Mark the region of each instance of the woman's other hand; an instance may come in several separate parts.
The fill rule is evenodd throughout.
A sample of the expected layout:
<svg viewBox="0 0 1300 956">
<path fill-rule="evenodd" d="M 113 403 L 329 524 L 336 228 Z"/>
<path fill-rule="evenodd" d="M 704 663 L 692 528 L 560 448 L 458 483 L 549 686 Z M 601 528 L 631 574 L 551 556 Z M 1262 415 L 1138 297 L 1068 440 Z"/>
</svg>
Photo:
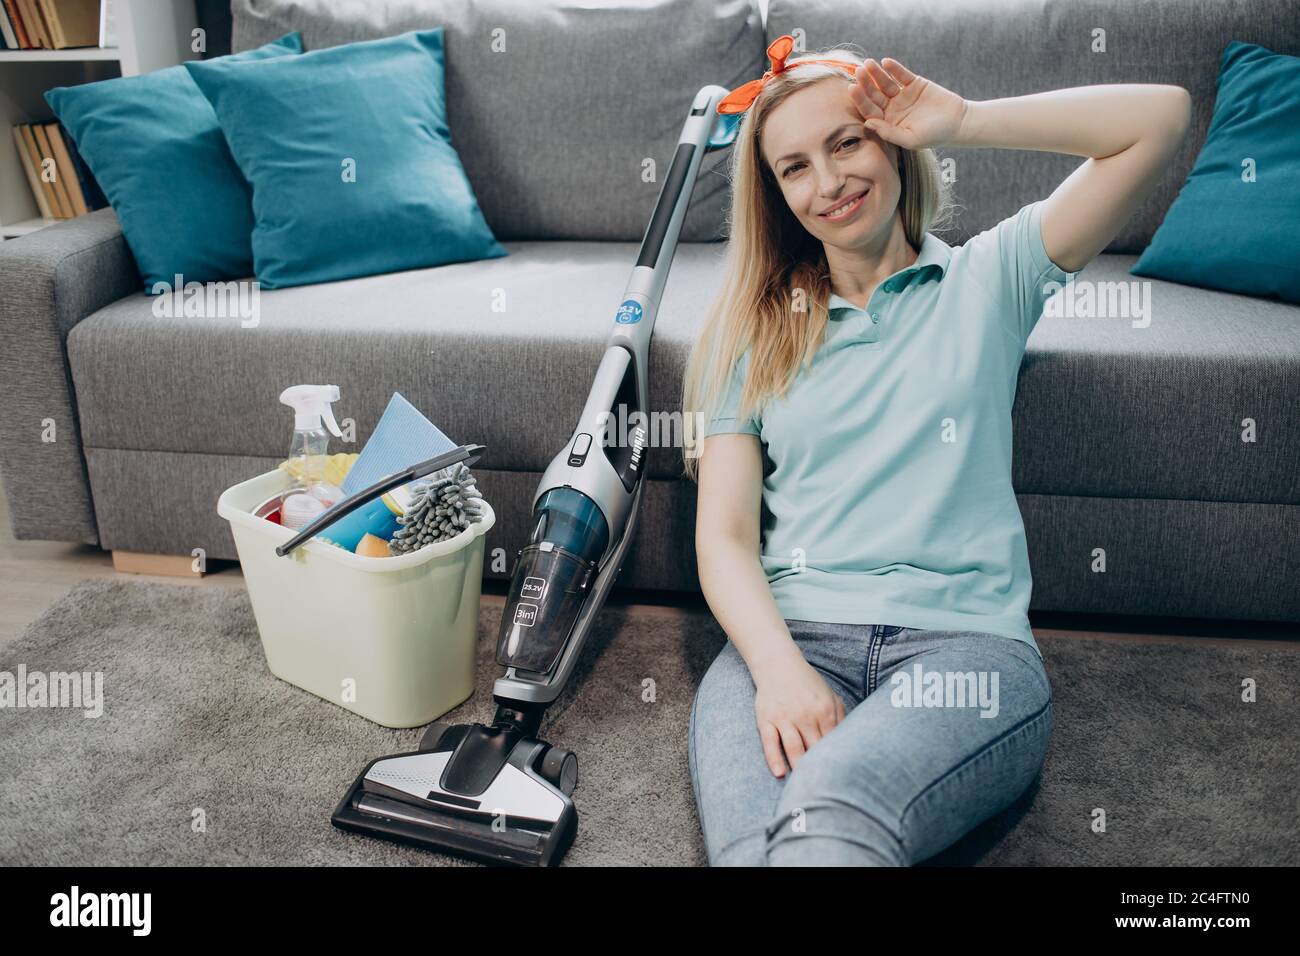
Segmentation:
<svg viewBox="0 0 1300 956">
<path fill-rule="evenodd" d="M 805 752 L 843 720 L 845 713 L 843 701 L 829 686 L 819 673 L 800 655 L 797 660 L 790 659 L 782 668 L 754 675 L 757 689 L 755 701 L 756 718 L 764 752 L 774 776 L 785 777 L 788 768 L 793 769 Z"/>
<path fill-rule="evenodd" d="M 855 83 L 850 86 L 850 98 L 864 121 L 864 126 L 885 141 L 911 150 L 944 145 L 955 139 L 967 112 L 967 101 L 946 88 L 913 73 L 897 60 L 885 58 L 882 63 L 870 58 L 857 70 Z"/>
</svg>

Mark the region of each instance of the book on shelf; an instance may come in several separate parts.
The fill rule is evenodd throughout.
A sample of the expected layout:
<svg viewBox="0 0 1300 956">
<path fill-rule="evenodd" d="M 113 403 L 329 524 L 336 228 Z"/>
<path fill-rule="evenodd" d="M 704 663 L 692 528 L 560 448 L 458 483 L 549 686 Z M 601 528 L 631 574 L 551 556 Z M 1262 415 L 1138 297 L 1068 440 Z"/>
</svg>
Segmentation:
<svg viewBox="0 0 1300 956">
<path fill-rule="evenodd" d="M 61 129 L 58 123 L 52 122 L 44 125 L 44 131 L 59 169 L 59 178 L 67 192 L 71 205 L 73 215 L 82 215 L 90 212 L 76 169 L 61 133 Z"/>
<path fill-rule="evenodd" d="M 24 124 L 15 128 L 15 132 L 22 147 L 26 162 L 32 168 L 35 179 L 34 190 L 38 205 L 42 210 L 42 214 L 48 218 L 61 218 L 61 214 L 52 184 L 44 175 L 44 167 L 41 154 L 30 125 Z"/>
<path fill-rule="evenodd" d="M 111 16 L 103 10 L 108 4 L 108 0 L 0 0 L 0 40 L 5 46 L 18 49 L 44 49 L 57 50 L 80 47 L 94 47 L 100 45 L 104 35 L 104 20 Z"/>
<path fill-rule="evenodd" d="M 3 40 L 3 46 L 7 49 L 20 49 L 21 45 L 16 31 L 8 15 L 4 2 L 0 2 L 0 36 Z"/>
<path fill-rule="evenodd" d="M 24 170 L 41 215 L 46 218 L 63 219 L 81 215 L 109 204 L 78 154 L 71 138 L 58 122 L 21 124 L 13 128 L 13 135 Z"/>
<path fill-rule="evenodd" d="M 18 49 L 32 49 L 32 43 L 19 14 L 17 4 L 18 0 L 3 0 L 2 4 L 8 21 L 17 41 Z"/>
<path fill-rule="evenodd" d="M 31 128 L 41 160 L 42 179 L 49 182 L 54 192 L 56 213 L 57 218 L 71 218 L 74 214 L 71 202 L 66 188 L 62 171 L 58 169 L 57 162 L 45 132 L 44 125 L 32 123 Z"/>
<path fill-rule="evenodd" d="M 100 0 L 38 0 L 42 12 L 55 49 L 97 46 L 99 37 Z"/>
<path fill-rule="evenodd" d="M 21 163 L 42 217 L 47 218 L 56 218 L 54 210 L 50 203 L 45 187 L 40 177 L 40 170 L 34 159 L 35 154 L 34 143 L 28 144 L 29 131 L 22 125 L 11 128 Z"/>
<path fill-rule="evenodd" d="M 36 6 L 36 0 L 16 0 L 19 17 L 25 26 L 32 49 L 49 49 L 49 43 L 44 31 L 43 24 Z"/>
<path fill-rule="evenodd" d="M 68 154 L 80 186 L 85 203 L 91 211 L 103 208 L 110 204 L 78 151 L 71 135 L 61 123 L 57 123 L 58 130 Z"/>
<path fill-rule="evenodd" d="M 17 0 L 3 0 L 2 5 L 9 23 L 17 41 L 19 49 L 30 49 L 32 44 L 18 13 Z"/>
</svg>

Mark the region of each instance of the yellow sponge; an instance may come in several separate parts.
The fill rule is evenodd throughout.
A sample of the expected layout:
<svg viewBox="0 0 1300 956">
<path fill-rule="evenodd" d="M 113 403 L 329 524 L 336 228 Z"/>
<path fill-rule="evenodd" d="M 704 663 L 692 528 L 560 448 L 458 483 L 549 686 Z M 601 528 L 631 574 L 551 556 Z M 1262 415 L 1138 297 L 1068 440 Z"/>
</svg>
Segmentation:
<svg viewBox="0 0 1300 956">
<path fill-rule="evenodd" d="M 361 538 L 356 547 L 355 553 L 360 556 L 373 557 L 388 557 L 393 555 L 386 540 L 368 533 Z"/>
</svg>

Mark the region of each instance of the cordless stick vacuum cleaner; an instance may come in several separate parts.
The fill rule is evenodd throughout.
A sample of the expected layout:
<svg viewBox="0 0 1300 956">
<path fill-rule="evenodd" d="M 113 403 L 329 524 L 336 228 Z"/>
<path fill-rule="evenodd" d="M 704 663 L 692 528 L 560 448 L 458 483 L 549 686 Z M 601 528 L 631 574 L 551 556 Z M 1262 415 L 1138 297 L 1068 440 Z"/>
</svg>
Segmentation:
<svg viewBox="0 0 1300 956">
<path fill-rule="evenodd" d="M 536 738 L 542 717 L 569 679 L 598 613 L 621 568 L 635 529 L 643 485 L 647 428 L 637 424 L 626 442 L 605 440 L 609 420 L 641 422 L 648 420 L 648 353 L 655 317 L 704 154 L 732 144 L 740 117 L 718 115 L 715 107 L 728 90 L 710 85 L 696 94 L 649 224 L 592 387 L 572 437 L 546 469 L 534 498 L 530 537 L 520 552 L 503 614 L 495 659 L 507 669 L 493 686 L 497 712 L 489 725 L 430 725 L 417 752 L 376 759 L 362 771 L 331 817 L 337 827 L 489 862 L 544 866 L 558 863 L 576 835 L 577 815 L 571 796 L 577 781 L 576 755 Z"/>
</svg>

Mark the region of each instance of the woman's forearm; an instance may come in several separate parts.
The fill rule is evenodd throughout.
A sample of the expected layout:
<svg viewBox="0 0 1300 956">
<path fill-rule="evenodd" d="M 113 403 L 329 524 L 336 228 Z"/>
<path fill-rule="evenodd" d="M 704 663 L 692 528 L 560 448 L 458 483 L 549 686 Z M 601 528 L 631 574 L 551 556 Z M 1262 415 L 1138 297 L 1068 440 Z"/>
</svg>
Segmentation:
<svg viewBox="0 0 1300 956">
<path fill-rule="evenodd" d="M 899 62 L 888 57 L 881 63 L 869 58 L 848 88 L 849 101 L 863 118 L 865 127 L 884 141 L 908 149 L 951 146 L 1037 150 L 1086 157 L 1085 161 L 1042 201 L 1041 234 L 1046 256 L 1067 273 L 1082 269 L 1111 241 L 1168 170 L 1169 162 L 1185 138 L 1191 115 L 1191 97 L 1183 87 L 1155 84 L 1114 84 L 1071 88 L 983 101 L 970 101 L 932 81 L 913 73 Z"/>
<path fill-rule="evenodd" d="M 697 547 L 698 574 L 702 591 L 716 619 L 744 659 L 756 683 L 767 673 L 787 668 L 792 661 L 802 660 L 802 656 L 773 597 L 760 560 L 753 550 L 739 542 L 723 538 Z"/>
<path fill-rule="evenodd" d="M 1189 95 L 1182 87 L 1152 84 L 1118 84 L 1069 88 L 1014 97 L 968 102 L 958 130 L 945 145 L 1040 150 L 1093 158 L 1103 158 L 1118 154 L 1145 138 L 1181 139 L 1190 105 Z"/>
</svg>

